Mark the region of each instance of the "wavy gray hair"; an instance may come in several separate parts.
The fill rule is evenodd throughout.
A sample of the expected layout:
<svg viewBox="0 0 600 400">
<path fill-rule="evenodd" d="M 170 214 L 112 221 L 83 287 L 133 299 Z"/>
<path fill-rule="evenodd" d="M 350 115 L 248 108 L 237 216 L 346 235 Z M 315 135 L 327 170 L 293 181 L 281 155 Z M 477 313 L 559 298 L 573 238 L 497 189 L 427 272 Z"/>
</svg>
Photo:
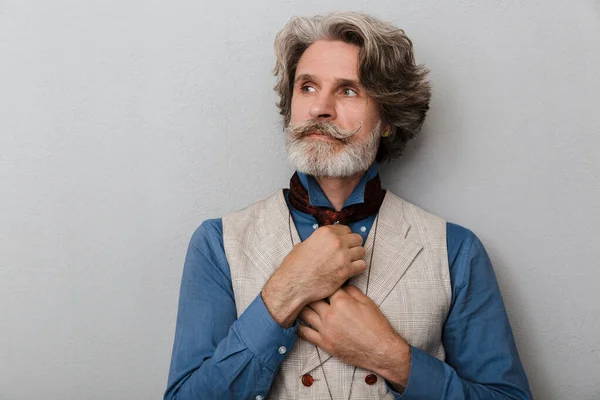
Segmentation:
<svg viewBox="0 0 600 400">
<path fill-rule="evenodd" d="M 416 135 L 420 130 L 429 106 L 431 91 L 427 78 L 428 71 L 424 66 L 415 64 L 412 42 L 403 31 L 386 22 L 365 14 L 354 12 L 337 12 L 309 17 L 293 17 L 277 35 L 275 41 L 276 65 L 274 71 L 278 81 L 274 89 L 280 97 L 278 105 L 285 127 L 289 124 L 291 116 L 291 104 L 296 68 L 303 53 L 314 42 L 320 40 L 337 40 L 359 46 L 359 80 L 368 95 L 377 100 L 383 124 L 392 126 L 391 135 L 381 140 L 376 159 L 382 161 L 401 155 L 406 143 Z"/>
</svg>

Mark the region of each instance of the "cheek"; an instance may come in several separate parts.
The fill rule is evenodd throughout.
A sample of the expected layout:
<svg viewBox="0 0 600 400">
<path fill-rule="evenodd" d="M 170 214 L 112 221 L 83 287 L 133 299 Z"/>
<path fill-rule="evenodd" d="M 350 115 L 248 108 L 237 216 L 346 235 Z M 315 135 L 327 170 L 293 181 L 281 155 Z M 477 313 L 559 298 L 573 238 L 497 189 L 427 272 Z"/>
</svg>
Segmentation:
<svg viewBox="0 0 600 400">
<path fill-rule="evenodd" d="M 353 121 L 361 121 L 364 123 L 369 123 L 373 118 L 374 113 L 370 103 L 363 99 L 352 99 L 354 100 L 341 101 L 336 109 L 338 118 L 343 119 L 350 122 Z"/>
<path fill-rule="evenodd" d="M 366 132 L 364 133 L 368 134 L 374 129 L 375 129 L 380 120 L 379 110 L 377 109 L 371 108 L 369 107 L 365 112 L 363 115 L 363 124 Z"/>
<path fill-rule="evenodd" d="M 341 127 L 348 130 L 355 130 L 362 122 L 363 126 L 369 122 L 365 118 L 364 110 L 359 110 L 355 107 L 345 107 L 341 106 L 336 109 L 336 124 Z"/>
<path fill-rule="evenodd" d="M 299 98 L 295 96 L 292 97 L 291 106 L 291 122 L 293 123 L 298 122 L 298 121 L 303 119 L 303 116 L 305 113 L 306 106 L 303 103 L 302 99 Z"/>
<path fill-rule="evenodd" d="M 361 129 L 357 135 L 357 139 L 363 139 L 367 138 L 376 127 L 380 119 L 379 116 L 378 110 L 374 110 L 369 108 L 363 108 L 362 112 L 355 114 L 352 119 L 351 125 L 355 128 L 359 126 L 362 123 Z"/>
<path fill-rule="evenodd" d="M 290 109 L 290 122 L 294 123 L 298 121 L 299 108 L 298 101 L 293 98 L 292 99 L 292 103 Z"/>
<path fill-rule="evenodd" d="M 365 120 L 366 121 L 372 122 L 375 124 L 379 121 L 380 117 L 379 109 L 377 105 L 374 100 L 370 99 L 369 100 L 367 104 L 365 104 L 364 114 Z"/>
</svg>

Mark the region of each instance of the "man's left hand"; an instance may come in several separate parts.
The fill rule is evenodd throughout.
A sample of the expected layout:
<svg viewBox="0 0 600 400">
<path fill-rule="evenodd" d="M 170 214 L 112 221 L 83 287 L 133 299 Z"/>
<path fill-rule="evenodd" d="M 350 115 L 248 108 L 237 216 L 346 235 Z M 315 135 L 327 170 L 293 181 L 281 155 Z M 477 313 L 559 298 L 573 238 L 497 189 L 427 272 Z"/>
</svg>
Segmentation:
<svg viewBox="0 0 600 400">
<path fill-rule="evenodd" d="M 406 387 L 410 373 L 410 347 L 406 341 L 397 334 L 374 302 L 353 285 L 338 289 L 329 299 L 329 304 L 322 300 L 311 303 L 303 309 L 300 316 L 304 322 L 310 325 L 299 324 L 298 336 L 323 349 L 333 356 L 351 365 L 375 372 L 386 379 L 399 389 Z"/>
</svg>

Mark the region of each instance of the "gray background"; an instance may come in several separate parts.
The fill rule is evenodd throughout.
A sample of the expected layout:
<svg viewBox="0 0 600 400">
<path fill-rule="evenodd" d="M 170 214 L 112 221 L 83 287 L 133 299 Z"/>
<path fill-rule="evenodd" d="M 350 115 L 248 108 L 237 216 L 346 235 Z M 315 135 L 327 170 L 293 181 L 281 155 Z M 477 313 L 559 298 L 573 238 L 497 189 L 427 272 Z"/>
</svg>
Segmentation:
<svg viewBox="0 0 600 400">
<path fill-rule="evenodd" d="M 250 2 L 152 1 L 0 0 L 0 399 L 159 399 L 165 390 L 183 260 L 189 237 L 202 220 L 236 210 L 286 185 L 292 171 L 286 161 L 275 104 L 272 43 L 277 30 L 293 15 L 344 9 L 361 10 L 383 17 L 403 27 L 416 44 L 416 57 L 432 70 L 433 95 L 431 110 L 421 136 L 411 143 L 403 158 L 381 169 L 385 186 L 410 201 L 476 232 L 485 244 L 493 260 L 525 367 L 537 399 L 600 399 L 599 366 L 600 151 L 600 4 L 596 1 L 453 1 L 360 1 Z"/>
</svg>

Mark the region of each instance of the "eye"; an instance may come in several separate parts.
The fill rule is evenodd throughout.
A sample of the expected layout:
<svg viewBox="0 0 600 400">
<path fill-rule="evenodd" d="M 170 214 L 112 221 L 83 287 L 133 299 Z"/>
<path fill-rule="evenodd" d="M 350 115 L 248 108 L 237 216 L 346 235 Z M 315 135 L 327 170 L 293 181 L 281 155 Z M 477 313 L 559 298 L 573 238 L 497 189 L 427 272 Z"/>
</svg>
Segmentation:
<svg viewBox="0 0 600 400">
<path fill-rule="evenodd" d="M 302 85 L 300 89 L 302 93 L 308 93 L 315 92 L 315 88 L 309 85 Z"/>
<path fill-rule="evenodd" d="M 357 92 L 355 90 L 348 88 L 346 88 L 342 90 L 342 94 L 345 96 L 349 97 L 353 97 L 358 96 Z"/>
</svg>

